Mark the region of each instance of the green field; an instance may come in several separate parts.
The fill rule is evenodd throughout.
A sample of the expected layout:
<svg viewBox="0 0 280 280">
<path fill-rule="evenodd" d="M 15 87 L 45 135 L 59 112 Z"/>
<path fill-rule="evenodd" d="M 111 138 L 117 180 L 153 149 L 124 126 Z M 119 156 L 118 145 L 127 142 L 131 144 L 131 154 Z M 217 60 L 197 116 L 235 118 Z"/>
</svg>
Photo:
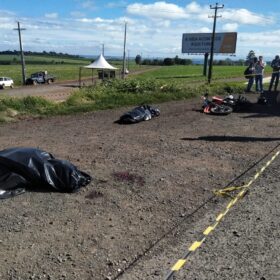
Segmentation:
<svg viewBox="0 0 280 280">
<path fill-rule="evenodd" d="M 181 66 L 167 66 L 161 67 L 156 70 L 143 73 L 137 76 L 142 79 L 153 78 L 168 82 L 183 83 L 190 83 L 194 81 L 198 82 L 198 81 L 202 82 L 207 81 L 207 77 L 203 76 L 203 65 L 195 65 Z M 218 80 L 224 79 L 228 79 L 237 80 L 236 78 L 244 79 L 243 74 L 246 66 L 213 66 L 212 75 L 212 79 L 214 82 Z M 265 71 L 267 75 L 272 72 L 271 67 L 266 67 Z"/>
<path fill-rule="evenodd" d="M 87 59 L 78 59 L 61 58 L 45 56 L 25 56 L 26 68 L 26 76 L 29 77 L 33 73 L 39 71 L 45 71 L 56 76 L 58 81 L 71 80 L 79 80 L 79 66 L 85 66 L 91 63 L 91 60 Z M 0 64 L 0 76 L 4 76 L 11 77 L 14 81 L 15 85 L 20 85 L 22 80 L 22 73 L 21 64 L 3 65 Z M 83 68 L 82 73 L 82 78 L 87 78 L 92 77 L 92 72 L 94 76 L 98 75 L 96 70 L 92 71 L 92 70 Z M 15 57 L 19 62 L 21 57 L 10 55 L 0 55 L 0 62 L 6 61 L 12 62 Z M 122 69 L 122 61 L 118 60 L 109 61 L 108 62 L 117 68 Z M 137 69 L 140 67 L 133 61 L 129 61 L 129 69 L 132 70 Z"/>
<path fill-rule="evenodd" d="M 200 96 L 208 92 L 210 95 L 243 94 L 246 80 L 243 76 L 245 67 L 239 66 L 214 66 L 212 83 L 209 85 L 206 77 L 202 75 L 203 69 L 203 65 L 177 66 L 161 66 L 155 67 L 139 66 L 134 63 L 130 63 L 130 67 L 131 73 L 135 72 L 135 74 L 128 75 L 126 79 L 117 79 L 76 90 L 66 101 L 58 103 L 52 102 L 39 97 L 35 97 L 13 98 L 5 96 L 0 97 L 0 121 L 8 121 L 27 116 L 46 116 L 99 110 L 115 108 L 123 106 L 135 106 L 141 104 L 152 104 L 174 100 L 181 100 L 196 96 Z M 33 72 L 45 70 L 57 76 L 59 81 L 68 80 L 78 80 L 79 70 L 80 66 L 90 63 L 83 60 L 78 63 L 68 64 L 30 65 L 27 64 L 27 74 L 29 75 Z M 0 75 L 11 76 L 19 85 L 21 78 L 21 69 L 20 65 L 0 65 Z M 83 77 L 91 77 L 91 70 L 83 69 Z M 122 61 L 116 61 L 110 63 L 118 68 L 122 68 Z M 267 67 L 266 72 L 268 76 L 271 71 L 270 67 Z M 149 70 L 144 73 L 143 70 Z M 140 70 L 138 74 L 136 70 Z"/>
<path fill-rule="evenodd" d="M 38 63 L 45 64 L 86 64 L 90 62 L 90 60 L 89 59 L 77 58 L 68 58 L 60 57 L 62 58 L 57 57 L 47 56 L 41 55 L 43 56 L 37 55 L 26 55 L 25 54 L 24 59 L 27 64 L 35 64 L 33 63 L 40 64 Z M 0 65 L 2 61 L 3 65 L 5 62 L 8 63 L 16 64 L 16 63 L 20 64 L 22 58 L 18 55 L 5 55 L 1 54 L 0 57 Z"/>
</svg>

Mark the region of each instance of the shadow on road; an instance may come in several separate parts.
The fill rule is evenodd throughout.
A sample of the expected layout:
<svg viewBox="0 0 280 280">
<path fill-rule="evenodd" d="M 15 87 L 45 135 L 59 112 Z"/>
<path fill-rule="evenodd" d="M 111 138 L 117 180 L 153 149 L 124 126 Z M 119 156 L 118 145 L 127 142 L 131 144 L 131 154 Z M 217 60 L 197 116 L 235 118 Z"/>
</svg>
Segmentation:
<svg viewBox="0 0 280 280">
<path fill-rule="evenodd" d="M 263 95 L 265 98 L 267 102 L 264 104 L 257 104 L 259 103 L 254 104 L 249 108 L 247 112 L 245 111 L 243 112 L 247 113 L 251 113 L 252 114 L 246 116 L 242 116 L 242 118 L 259 118 L 275 116 L 280 116 L 280 95 L 279 91 L 274 92 L 270 92 L 266 91 Z"/>
<path fill-rule="evenodd" d="M 181 140 L 196 141 L 206 141 L 223 142 L 227 141 L 232 142 L 263 142 L 280 141 L 280 137 L 273 138 L 271 137 L 256 137 L 238 136 L 200 136 L 202 137 L 192 138 L 181 138 Z"/>
</svg>

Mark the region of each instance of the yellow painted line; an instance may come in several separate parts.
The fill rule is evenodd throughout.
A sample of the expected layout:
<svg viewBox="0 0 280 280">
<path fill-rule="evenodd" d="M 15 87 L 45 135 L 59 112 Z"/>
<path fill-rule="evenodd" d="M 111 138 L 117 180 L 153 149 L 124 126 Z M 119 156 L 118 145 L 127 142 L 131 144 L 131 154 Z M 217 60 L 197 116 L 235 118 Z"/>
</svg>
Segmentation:
<svg viewBox="0 0 280 280">
<path fill-rule="evenodd" d="M 210 232 L 214 230 L 219 223 L 220 222 L 216 222 L 214 225 L 210 226 L 206 229 L 205 229 L 203 233 L 204 235 L 208 235 Z"/>
<path fill-rule="evenodd" d="M 189 252 L 193 252 L 200 247 L 205 240 L 206 240 L 206 236 L 207 236 L 213 231 L 220 222 L 221 219 L 227 214 L 231 207 L 241 199 L 249 188 L 264 171 L 275 159 L 280 153 L 280 149 L 271 159 L 271 160 L 266 163 L 260 170 L 260 171 L 255 174 L 253 178 L 248 183 L 243 186 L 235 187 L 230 187 L 216 191 L 214 192 L 218 195 L 227 195 L 227 192 L 243 189 L 230 201 L 226 207 L 225 211 L 219 214 L 216 218 L 216 223 L 206 228 L 203 233 L 205 236 L 201 241 L 196 241 L 188 248 Z M 179 259 L 171 269 L 171 275 L 170 272 L 165 280 L 169 280 L 170 278 L 173 274 L 172 272 L 180 270 L 185 264 L 187 260 L 185 259 Z"/>
<path fill-rule="evenodd" d="M 246 185 L 246 187 L 248 187 L 255 181 L 253 179 L 249 181 Z"/>
<path fill-rule="evenodd" d="M 214 227 L 213 226 L 209 226 L 203 233 L 204 235 L 208 235 L 210 233 L 214 230 Z"/>
<path fill-rule="evenodd" d="M 222 213 L 218 215 L 216 219 L 217 223 L 218 222 L 223 218 L 224 214 Z"/>
<path fill-rule="evenodd" d="M 232 200 L 231 200 L 226 207 L 228 209 L 230 209 L 231 208 L 233 204 Z"/>
<path fill-rule="evenodd" d="M 224 216 L 228 213 L 229 209 L 226 209 L 224 212 Z"/>
<path fill-rule="evenodd" d="M 185 266 L 183 265 L 187 262 L 186 261 L 185 259 L 179 259 L 176 263 L 171 269 L 172 271 L 176 271 L 180 270 L 182 266 Z"/>
<path fill-rule="evenodd" d="M 267 167 L 263 166 L 260 171 L 262 173 L 266 168 Z"/>
<path fill-rule="evenodd" d="M 193 252 L 194 251 L 201 246 L 202 243 L 204 242 L 205 238 L 201 241 L 196 241 L 189 247 L 189 251 Z"/>
<path fill-rule="evenodd" d="M 240 197 L 241 197 L 245 194 L 245 190 L 243 190 L 239 192 L 238 195 Z"/>
<path fill-rule="evenodd" d="M 235 197 L 232 202 L 233 202 L 233 206 L 238 200 L 238 197 Z"/>
</svg>

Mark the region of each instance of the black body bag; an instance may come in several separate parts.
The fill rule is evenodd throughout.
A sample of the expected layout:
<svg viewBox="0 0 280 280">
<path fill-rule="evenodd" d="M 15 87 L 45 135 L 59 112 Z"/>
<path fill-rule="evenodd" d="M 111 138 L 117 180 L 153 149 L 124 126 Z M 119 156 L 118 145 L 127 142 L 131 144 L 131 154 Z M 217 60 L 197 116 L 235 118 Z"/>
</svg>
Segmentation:
<svg viewBox="0 0 280 280">
<path fill-rule="evenodd" d="M 127 124 L 138 123 L 138 122 L 150 120 L 152 118 L 160 115 L 160 110 L 151 106 L 147 105 L 143 105 L 135 108 L 133 110 L 126 113 L 121 116 L 118 122 L 122 124 Z"/>
<path fill-rule="evenodd" d="M 24 192 L 26 188 L 51 188 L 61 192 L 76 192 L 82 187 L 90 183 L 91 179 L 91 176 L 77 169 L 78 168 L 69 162 L 70 161 L 55 159 L 50 153 L 34 148 L 13 148 L 0 151 L 0 198 L 7 198 Z"/>
</svg>

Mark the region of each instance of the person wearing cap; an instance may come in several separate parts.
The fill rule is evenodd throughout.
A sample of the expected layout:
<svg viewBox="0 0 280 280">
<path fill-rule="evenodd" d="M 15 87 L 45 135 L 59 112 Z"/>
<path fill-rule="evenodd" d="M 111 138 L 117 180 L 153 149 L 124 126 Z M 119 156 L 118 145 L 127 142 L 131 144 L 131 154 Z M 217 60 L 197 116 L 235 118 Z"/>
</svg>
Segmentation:
<svg viewBox="0 0 280 280">
<path fill-rule="evenodd" d="M 274 59 L 272 60 L 271 65 L 271 66 L 273 70 L 269 87 L 269 91 L 271 92 L 273 85 L 274 84 L 274 91 L 276 91 L 278 86 L 279 80 L 280 61 L 279 55 L 276 55 Z M 274 83 L 275 82 L 275 85 Z"/>
</svg>

